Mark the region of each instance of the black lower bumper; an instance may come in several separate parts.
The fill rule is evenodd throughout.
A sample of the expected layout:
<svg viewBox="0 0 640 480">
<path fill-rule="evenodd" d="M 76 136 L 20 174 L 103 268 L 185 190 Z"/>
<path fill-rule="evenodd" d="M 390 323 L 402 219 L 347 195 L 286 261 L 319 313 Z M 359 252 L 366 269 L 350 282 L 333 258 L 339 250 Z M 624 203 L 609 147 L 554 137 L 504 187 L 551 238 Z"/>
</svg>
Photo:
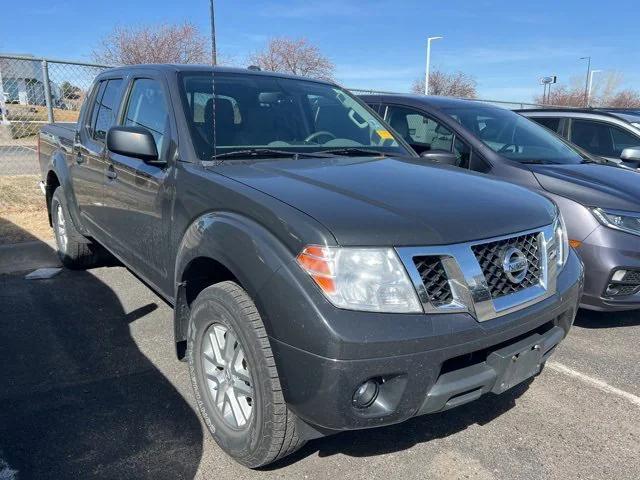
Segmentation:
<svg viewBox="0 0 640 480">
<path fill-rule="evenodd" d="M 546 332 L 542 334 L 535 333 L 518 342 L 508 345 L 490 353 L 485 361 L 449 372 L 441 374 L 436 382 L 429 391 L 425 400 L 417 414 L 419 415 L 443 411 L 470 402 L 489 392 L 499 394 L 538 374 L 553 350 L 565 336 L 565 332 L 560 326 L 553 326 Z"/>
<path fill-rule="evenodd" d="M 445 410 L 471 401 L 486 393 L 499 393 L 536 374 L 557 345 L 567 334 L 573 323 L 582 289 L 582 266 L 573 253 L 569 262 L 558 279 L 558 290 L 555 295 L 519 311 L 484 322 L 478 322 L 467 314 L 448 314 L 437 316 L 423 316 L 424 326 L 430 335 L 406 337 L 395 347 L 387 344 L 376 350 L 380 354 L 373 358 L 328 358 L 270 337 L 286 401 L 290 409 L 315 432 L 326 434 L 347 430 L 368 428 L 398 423 L 415 416 Z M 353 403 L 353 394 L 361 384 L 371 379 L 378 384 L 378 396 L 373 404 L 366 408 L 356 408 Z M 396 325 L 395 332 L 409 332 L 403 325 L 413 320 L 389 314 L 385 320 Z M 371 346 L 364 333 L 364 343 Z"/>
</svg>

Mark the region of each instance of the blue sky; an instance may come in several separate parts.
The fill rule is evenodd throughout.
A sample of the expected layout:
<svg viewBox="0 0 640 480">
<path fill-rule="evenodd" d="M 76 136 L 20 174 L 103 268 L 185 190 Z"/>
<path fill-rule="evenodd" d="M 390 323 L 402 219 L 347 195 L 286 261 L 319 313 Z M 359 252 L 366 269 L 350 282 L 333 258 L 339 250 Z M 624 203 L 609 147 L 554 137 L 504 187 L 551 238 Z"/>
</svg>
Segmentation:
<svg viewBox="0 0 640 480">
<path fill-rule="evenodd" d="M 347 87 L 407 91 L 414 79 L 424 74 L 425 37 L 439 35 L 446 37 L 432 44 L 432 66 L 448 71 L 463 71 L 477 78 L 479 95 L 483 98 L 526 101 L 542 91 L 537 79 L 542 75 L 557 74 L 561 82 L 569 83 L 585 76 L 586 64 L 578 58 L 590 54 L 593 58 L 593 68 L 624 73 L 625 87 L 640 89 L 640 64 L 638 24 L 640 5 L 639 0 L 613 0 L 606 2 L 591 0 L 487 1 L 483 0 L 415 1 L 293 0 L 277 1 L 216 0 L 216 22 L 219 53 L 243 66 L 247 55 L 260 49 L 271 36 L 305 36 L 335 62 L 337 79 Z M 0 52 L 29 53 L 40 56 L 88 60 L 93 46 L 116 25 L 131 25 L 189 20 L 208 32 L 208 0 L 175 1 L 143 0 L 78 1 L 31 0 L 11 3 L 10 14 L 6 11 L 0 29 Z"/>
</svg>

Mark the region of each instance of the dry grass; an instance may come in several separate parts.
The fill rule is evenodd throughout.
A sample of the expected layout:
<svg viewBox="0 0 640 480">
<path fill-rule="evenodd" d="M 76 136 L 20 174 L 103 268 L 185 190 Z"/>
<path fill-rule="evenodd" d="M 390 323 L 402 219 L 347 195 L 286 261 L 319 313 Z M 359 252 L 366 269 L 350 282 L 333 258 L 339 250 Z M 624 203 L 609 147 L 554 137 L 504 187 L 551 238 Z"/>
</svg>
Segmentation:
<svg viewBox="0 0 640 480">
<path fill-rule="evenodd" d="M 48 121 L 48 117 L 47 108 L 43 106 L 23 105 L 9 104 L 7 107 L 9 120 L 14 121 Z M 73 122 L 77 121 L 79 114 L 79 110 L 65 110 L 57 108 L 53 108 L 54 118 L 56 122 Z"/>
<path fill-rule="evenodd" d="M 52 239 L 52 232 L 48 222 L 45 200 L 37 184 L 39 180 L 39 175 L 17 175 L 15 176 L 0 176 L 0 244 L 8 244 L 39 239 L 47 241 Z"/>
</svg>

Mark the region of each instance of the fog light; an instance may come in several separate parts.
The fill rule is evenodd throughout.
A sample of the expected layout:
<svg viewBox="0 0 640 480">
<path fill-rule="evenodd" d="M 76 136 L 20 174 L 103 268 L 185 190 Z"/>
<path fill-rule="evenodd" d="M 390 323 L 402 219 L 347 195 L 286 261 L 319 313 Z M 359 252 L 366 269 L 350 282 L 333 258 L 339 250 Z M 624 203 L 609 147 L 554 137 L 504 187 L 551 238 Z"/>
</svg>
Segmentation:
<svg viewBox="0 0 640 480">
<path fill-rule="evenodd" d="M 618 270 L 613 274 L 612 279 L 613 281 L 617 282 L 621 282 L 624 278 L 626 275 L 626 270 Z"/>
<path fill-rule="evenodd" d="M 372 405 L 375 401 L 378 395 L 379 391 L 379 387 L 378 383 L 374 380 L 367 380 L 359 386 L 353 395 L 352 401 L 353 405 L 357 408 L 362 409 L 366 408 Z"/>
</svg>

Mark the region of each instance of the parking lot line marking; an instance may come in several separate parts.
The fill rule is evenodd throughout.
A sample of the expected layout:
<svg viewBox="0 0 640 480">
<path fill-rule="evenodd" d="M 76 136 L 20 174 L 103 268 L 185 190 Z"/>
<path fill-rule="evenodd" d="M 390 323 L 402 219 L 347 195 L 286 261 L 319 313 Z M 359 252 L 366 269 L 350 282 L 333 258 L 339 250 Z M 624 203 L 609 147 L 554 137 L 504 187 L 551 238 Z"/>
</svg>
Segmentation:
<svg viewBox="0 0 640 480">
<path fill-rule="evenodd" d="M 587 375 L 572 369 L 562 364 L 555 362 L 548 362 L 546 366 L 556 371 L 578 379 L 600 390 L 623 398 L 640 407 L 640 397 L 612 386 L 605 382 L 599 379 L 591 377 Z"/>
</svg>

